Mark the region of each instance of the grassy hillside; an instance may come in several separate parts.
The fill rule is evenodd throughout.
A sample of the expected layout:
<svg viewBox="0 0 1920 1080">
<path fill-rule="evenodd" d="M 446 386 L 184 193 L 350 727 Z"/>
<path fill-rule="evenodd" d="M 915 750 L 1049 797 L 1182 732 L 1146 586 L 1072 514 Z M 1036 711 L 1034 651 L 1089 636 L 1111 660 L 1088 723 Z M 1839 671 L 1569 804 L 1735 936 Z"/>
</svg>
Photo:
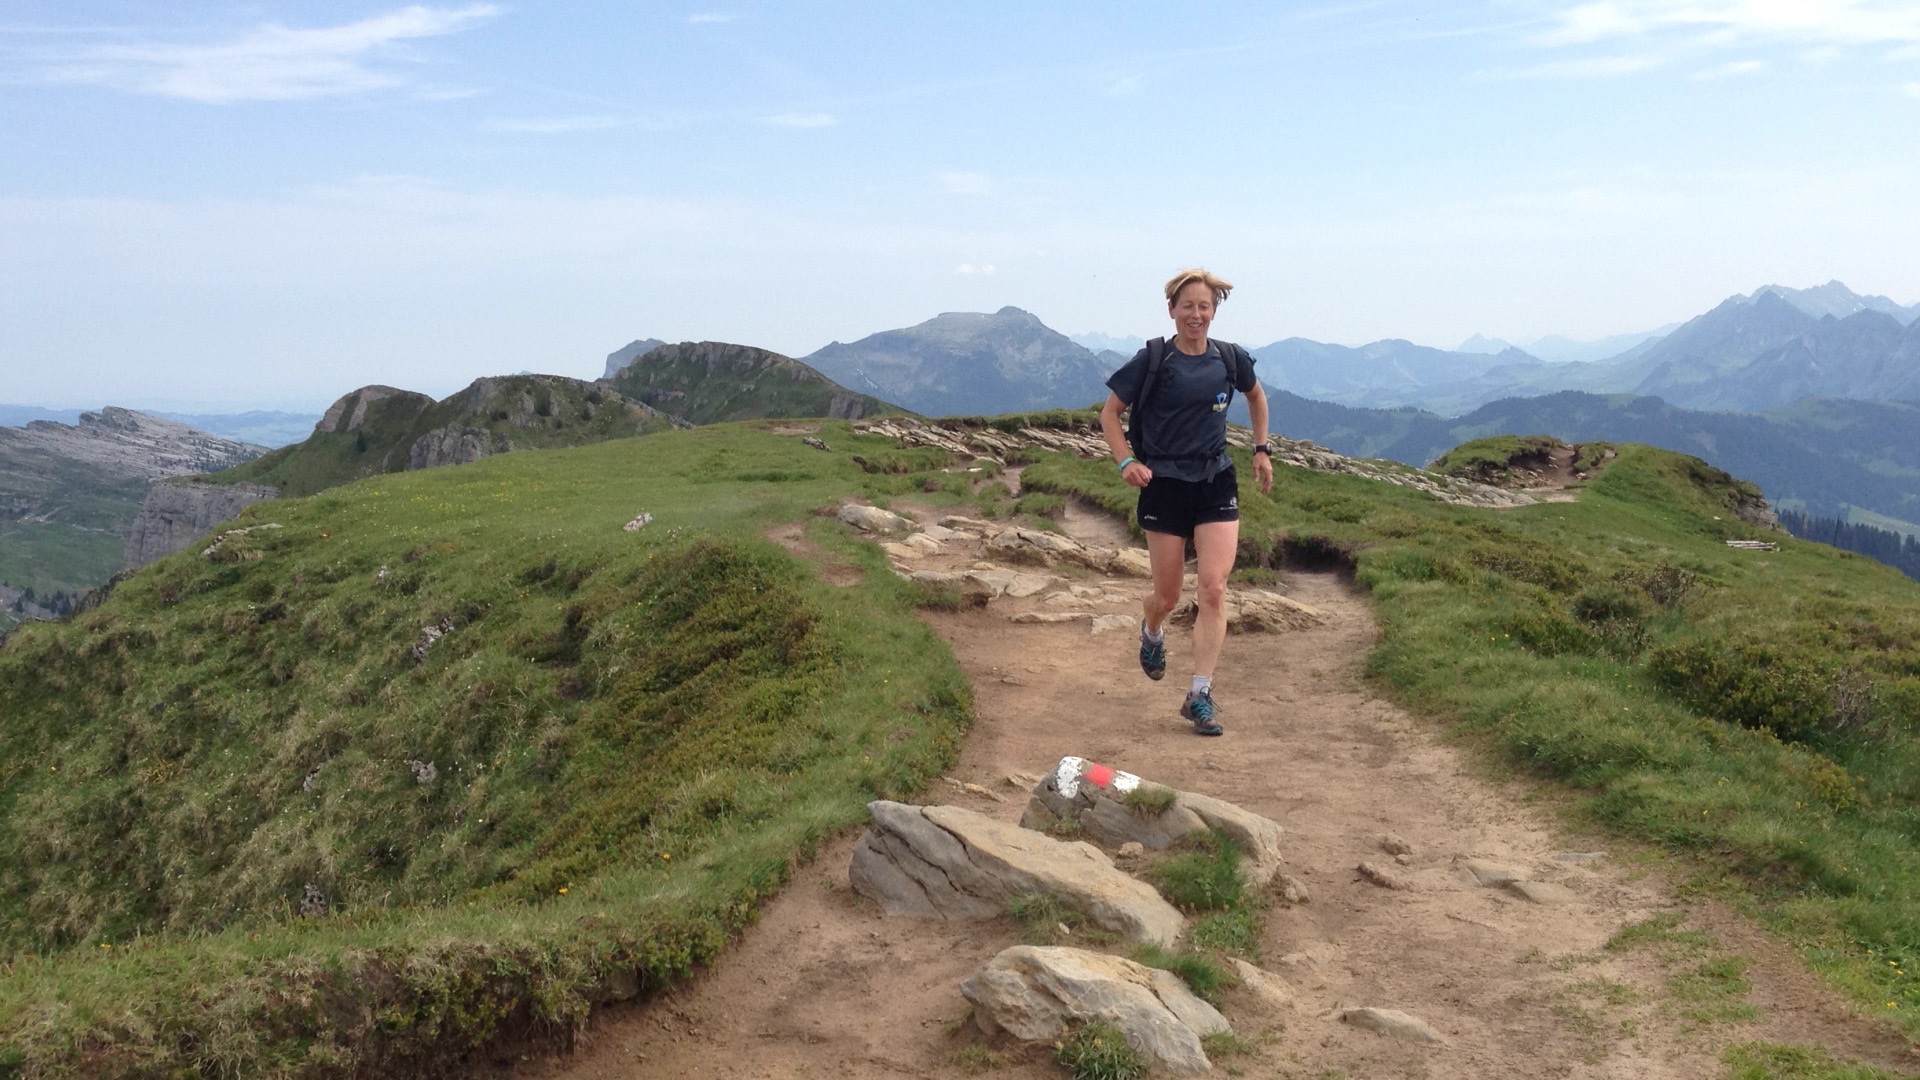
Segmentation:
<svg viewBox="0 0 1920 1080">
<path fill-rule="evenodd" d="M 939 450 L 905 450 L 828 424 L 829 454 L 755 427 L 719 426 L 376 478 L 306 499 L 257 504 L 236 525 L 278 524 L 157 562 L 79 619 L 17 631 L 0 662 L 0 1074 L 336 1076 L 434 1072 L 503 1037 L 564 1041 L 595 1003 L 658 988 L 714 955 L 816 840 L 859 820 L 867 798 L 908 795 L 952 758 L 968 718 L 968 689 L 946 650 L 910 616 L 917 594 L 818 508 L 850 493 L 975 500 Z M 1920 765 L 1920 586 L 1873 562 L 1739 522 L 1746 487 L 1697 460 L 1626 445 L 1574 502 L 1499 512 L 1441 504 L 1411 489 L 1283 467 L 1271 496 L 1242 492 L 1248 562 L 1349 568 L 1373 597 L 1384 631 L 1371 668 L 1387 691 L 1531 773 L 1567 784 L 1589 822 L 1688 856 L 1703 883 L 1751 903 L 1864 1003 L 1920 1033 Z M 1126 513 L 1133 498 L 1106 463 L 1036 453 L 1022 480 L 1037 501 L 1079 492 Z M 863 583 L 838 589 L 761 537 L 795 520 L 826 557 L 866 567 Z M 1725 539 L 1763 537 L 1782 544 L 1774 553 L 1727 549 Z M 619 525 L 644 510 L 656 519 L 636 534 Z M 989 484 L 994 514 L 1018 509 Z M 867 473 L 851 457 L 899 465 Z"/>
<path fill-rule="evenodd" d="M 1862 557 L 1749 526 L 1734 517 L 1745 487 L 1699 461 L 1641 446 L 1620 446 L 1620 456 L 1590 481 L 1579 501 L 1492 512 L 1451 506 L 1363 480 L 1280 469 L 1271 497 L 1242 490 L 1243 552 L 1253 562 L 1348 566 L 1373 597 L 1384 632 L 1369 669 L 1394 696 L 1414 710 L 1444 719 L 1526 772 L 1568 784 L 1588 821 L 1690 856 L 1737 891 L 1864 1003 L 1920 1033 L 1920 836 L 1920 584 Z M 1028 488 L 1086 494 L 1123 513 L 1134 499 L 1105 463 L 1049 457 L 1024 472 Z M 1728 549 L 1729 538 L 1763 538 L 1781 544 L 1775 553 Z"/>
<path fill-rule="evenodd" d="M 305 496 L 364 477 L 469 461 L 507 451 L 577 446 L 666 429 L 672 422 L 642 405 L 590 383 L 556 376 L 531 375 L 484 378 L 440 402 L 419 394 L 379 387 L 357 390 L 334 405 L 311 437 L 210 477 L 213 482 L 250 482 L 276 486 L 287 496 Z"/>
<path fill-rule="evenodd" d="M 693 424 L 702 424 L 782 417 L 829 417 L 843 420 L 904 411 L 895 405 L 848 389 L 801 362 L 763 349 L 717 342 L 685 342 L 657 347 L 634 360 L 608 381 L 620 393 Z"/>
<path fill-rule="evenodd" d="M 878 552 L 811 511 L 843 494 L 923 482 L 919 476 L 876 476 L 788 437 L 732 427 L 666 433 L 567 451 L 502 455 L 469 466 L 383 476 L 305 499 L 256 504 L 234 526 L 276 525 L 161 560 L 124 584 L 102 607 L 66 623 L 25 626 L 0 651 L 0 1074 L 334 1076 L 430 1071 L 495 1038 L 567 1039 L 592 1003 L 656 987 L 712 956 L 815 841 L 857 820 L 872 797 L 906 797 L 949 760 L 970 717 L 969 690 L 944 647 L 911 617 L 912 591 L 886 571 Z M 833 587 L 760 534 L 795 519 L 829 556 L 869 568 L 866 584 Z M 834 444 L 873 455 L 887 446 L 834 430 Z M 632 534 L 620 526 L 644 510 L 654 522 Z"/>
</svg>

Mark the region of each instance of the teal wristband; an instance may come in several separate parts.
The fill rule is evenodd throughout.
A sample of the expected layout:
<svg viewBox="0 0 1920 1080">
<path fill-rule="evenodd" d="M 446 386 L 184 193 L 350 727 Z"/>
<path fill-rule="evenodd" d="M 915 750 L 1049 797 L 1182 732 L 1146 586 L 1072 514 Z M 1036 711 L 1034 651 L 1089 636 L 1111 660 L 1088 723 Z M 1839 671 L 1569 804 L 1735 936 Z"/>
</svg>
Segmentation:
<svg viewBox="0 0 1920 1080">
<path fill-rule="evenodd" d="M 1119 463 L 1118 470 L 1123 473 L 1128 464 L 1135 462 L 1136 458 L 1132 456 L 1129 456 Z"/>
</svg>

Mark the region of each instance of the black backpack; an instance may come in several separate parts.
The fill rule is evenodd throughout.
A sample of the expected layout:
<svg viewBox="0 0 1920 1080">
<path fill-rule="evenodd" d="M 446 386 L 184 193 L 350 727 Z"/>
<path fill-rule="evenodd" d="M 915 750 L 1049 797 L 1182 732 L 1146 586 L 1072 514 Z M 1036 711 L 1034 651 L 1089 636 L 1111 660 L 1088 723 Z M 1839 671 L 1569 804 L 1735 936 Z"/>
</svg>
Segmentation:
<svg viewBox="0 0 1920 1080">
<path fill-rule="evenodd" d="M 1146 370 L 1139 390 L 1130 404 L 1129 423 L 1127 434 L 1128 443 L 1136 454 L 1143 458 L 1149 456 L 1142 445 L 1142 408 L 1157 384 L 1168 350 L 1166 338 L 1158 337 L 1148 341 L 1145 347 L 1147 362 Z M 1230 406 L 1235 389 L 1238 356 L 1241 351 L 1240 346 L 1210 338 L 1210 344 L 1217 347 L 1223 363 L 1227 386 L 1226 406 Z M 1185 460 L 1181 459 L 1159 458 L 1159 460 Z"/>
</svg>

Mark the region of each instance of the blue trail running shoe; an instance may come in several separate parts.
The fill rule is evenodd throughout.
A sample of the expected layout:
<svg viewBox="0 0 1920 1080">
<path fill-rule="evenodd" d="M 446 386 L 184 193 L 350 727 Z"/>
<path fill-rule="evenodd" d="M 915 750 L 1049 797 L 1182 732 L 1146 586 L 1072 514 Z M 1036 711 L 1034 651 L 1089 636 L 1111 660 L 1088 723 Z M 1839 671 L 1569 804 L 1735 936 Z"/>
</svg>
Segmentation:
<svg viewBox="0 0 1920 1080">
<path fill-rule="evenodd" d="M 1180 715 L 1192 722 L 1195 734 L 1207 736 L 1220 736 L 1225 731 L 1215 718 L 1215 707 L 1210 695 L 1210 691 L 1204 691 L 1198 694 L 1188 694 L 1181 708 Z"/>
<path fill-rule="evenodd" d="M 1144 622 L 1141 623 L 1140 664 L 1145 674 L 1151 679 L 1157 681 L 1163 679 L 1166 669 L 1166 652 L 1164 638 L 1157 642 L 1148 638 Z"/>
</svg>

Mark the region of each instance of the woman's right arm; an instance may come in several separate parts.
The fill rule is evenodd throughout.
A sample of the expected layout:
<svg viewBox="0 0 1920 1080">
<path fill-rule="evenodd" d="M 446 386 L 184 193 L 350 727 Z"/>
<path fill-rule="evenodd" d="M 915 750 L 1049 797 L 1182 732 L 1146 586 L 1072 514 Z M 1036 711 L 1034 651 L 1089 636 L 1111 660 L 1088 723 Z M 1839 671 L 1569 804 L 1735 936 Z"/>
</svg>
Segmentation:
<svg viewBox="0 0 1920 1080">
<path fill-rule="evenodd" d="M 1151 469 L 1133 458 L 1120 421 L 1120 415 L 1126 405 L 1117 395 L 1110 392 L 1109 396 L 1102 408 L 1100 416 L 1101 428 L 1115 463 L 1126 462 L 1121 470 L 1122 477 L 1129 485 L 1144 488 L 1152 479 Z"/>
</svg>

